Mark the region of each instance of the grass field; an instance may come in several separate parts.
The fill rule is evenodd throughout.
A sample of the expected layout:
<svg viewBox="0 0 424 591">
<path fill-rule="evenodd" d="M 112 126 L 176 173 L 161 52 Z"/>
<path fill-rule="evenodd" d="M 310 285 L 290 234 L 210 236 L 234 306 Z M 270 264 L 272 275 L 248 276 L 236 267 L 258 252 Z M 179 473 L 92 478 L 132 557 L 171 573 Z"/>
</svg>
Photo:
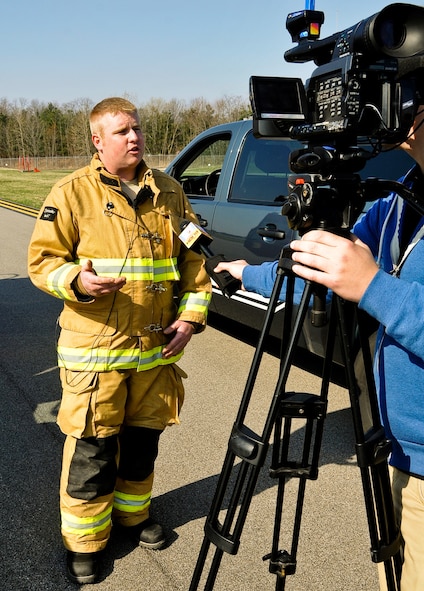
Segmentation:
<svg viewBox="0 0 424 591">
<path fill-rule="evenodd" d="M 56 181 L 62 178 L 71 171 L 69 170 L 53 170 L 37 172 L 24 172 L 14 169 L 1 168 L 0 171 L 0 199 L 6 200 L 39 209 L 50 190 Z"/>
<path fill-rule="evenodd" d="M 39 209 L 50 191 L 54 183 L 73 171 L 61 169 L 36 172 L 23 172 L 17 169 L 0 168 L 0 200 L 5 200 L 32 208 Z M 209 167 L 199 167 L 198 169 L 190 168 L 190 174 L 206 174 L 211 171 Z"/>
</svg>

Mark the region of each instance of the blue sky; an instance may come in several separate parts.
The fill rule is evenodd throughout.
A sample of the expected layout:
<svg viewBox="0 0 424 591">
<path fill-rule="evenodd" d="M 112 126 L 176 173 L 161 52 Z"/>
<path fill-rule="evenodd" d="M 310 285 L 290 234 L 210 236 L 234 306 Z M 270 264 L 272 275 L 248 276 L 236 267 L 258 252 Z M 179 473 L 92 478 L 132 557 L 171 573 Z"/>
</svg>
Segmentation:
<svg viewBox="0 0 424 591">
<path fill-rule="evenodd" d="M 287 13 L 306 8 L 304 1 L 248 0 L 152 0 L 74 0 L 66 2 L 59 0 L 14 0 L 3 3 L 1 14 L 0 56 L 0 99 L 65 103 L 85 98 L 96 102 L 107 96 L 124 94 L 138 104 L 148 102 L 151 98 L 190 100 L 200 97 L 212 102 L 225 96 L 240 96 L 247 99 L 249 76 L 254 75 L 306 77 L 316 68 L 313 62 L 297 65 L 284 62 L 284 51 L 294 46 L 285 27 Z M 352 1 L 316 0 L 315 9 L 325 13 L 321 39 L 341 30 L 379 11 L 391 2 L 356 0 Z"/>
</svg>

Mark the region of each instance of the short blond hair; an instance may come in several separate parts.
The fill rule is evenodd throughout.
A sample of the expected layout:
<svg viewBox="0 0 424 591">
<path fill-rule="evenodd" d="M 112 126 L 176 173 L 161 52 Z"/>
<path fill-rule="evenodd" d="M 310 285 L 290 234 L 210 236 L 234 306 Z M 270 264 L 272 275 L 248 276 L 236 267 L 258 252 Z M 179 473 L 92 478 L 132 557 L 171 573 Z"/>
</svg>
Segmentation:
<svg viewBox="0 0 424 591">
<path fill-rule="evenodd" d="M 128 100 L 120 97 L 112 97 L 104 99 L 94 106 L 90 114 L 89 120 L 91 133 L 102 135 L 102 127 L 99 122 L 104 115 L 108 113 L 115 115 L 118 113 L 122 113 L 137 114 L 137 109 L 135 105 Z"/>
</svg>

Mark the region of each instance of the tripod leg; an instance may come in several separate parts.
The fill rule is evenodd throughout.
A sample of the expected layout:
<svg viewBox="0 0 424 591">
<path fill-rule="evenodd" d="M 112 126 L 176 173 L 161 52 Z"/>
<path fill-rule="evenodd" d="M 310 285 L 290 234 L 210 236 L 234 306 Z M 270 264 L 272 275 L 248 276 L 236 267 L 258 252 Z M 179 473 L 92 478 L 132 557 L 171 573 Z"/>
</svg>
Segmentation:
<svg viewBox="0 0 424 591">
<path fill-rule="evenodd" d="M 259 474 L 264 462 L 271 433 L 274 428 L 274 453 L 270 475 L 279 479 L 272 553 L 263 559 L 270 559 L 270 571 L 277 575 L 276 590 L 283 591 L 287 574 L 295 573 L 296 557 L 306 481 L 317 477 L 319 454 L 325 417 L 331 366 L 337 325 L 340 332 L 354 426 L 358 462 L 361 472 L 371 543 L 371 554 L 373 562 L 384 562 L 388 591 L 400 591 L 400 535 L 395 525 L 393 504 L 387 462 L 390 446 L 380 422 L 372 371 L 366 370 L 373 427 L 364 431 L 351 353 L 352 325 L 346 321 L 346 302 L 333 295 L 328 340 L 326 350 L 320 396 L 310 394 L 285 392 L 285 387 L 295 350 L 307 311 L 313 287 L 307 282 L 291 332 L 284 326 L 284 335 L 290 334 L 281 359 L 279 376 L 261 437 L 254 433 L 244 423 L 248 407 L 283 279 L 283 273 L 279 270 L 264 325 L 250 370 L 239 411 L 230 437 L 226 457 L 209 514 L 205 524 L 205 536 L 199 555 L 189 591 L 197 591 L 211 545 L 215 545 L 215 552 L 206 582 L 205 591 L 212 591 L 224 553 L 234 554 L 238 552 L 241 534 Z M 291 552 L 277 550 L 282 522 L 281 516 L 286 480 L 290 477 L 299 477 L 299 484 L 291 548 Z M 292 421 L 298 418 L 306 420 L 302 458 L 299 463 L 288 460 L 288 454 Z M 291 324 L 293 277 L 289 275 L 287 291 L 292 296 L 286 297 L 286 320 Z M 225 518 L 222 524 L 219 519 L 226 496 L 230 496 Z M 237 459 L 241 459 L 232 489 L 230 483 Z M 364 356 L 367 360 L 370 356 L 364 346 Z M 274 456 L 281 442 L 280 456 Z M 358 322 L 360 335 L 363 330 Z"/>
<path fill-rule="evenodd" d="M 294 353 L 308 308 L 311 291 L 311 284 L 306 285 L 295 321 L 290 341 L 287 346 L 281 367 L 278 381 L 262 434 L 258 436 L 246 426 L 244 422 L 260 363 L 266 338 L 272 321 L 275 308 L 279 298 L 284 274 L 281 267 L 279 269 L 262 331 L 249 374 L 239 410 L 230 438 L 226 456 L 210 511 L 205 522 L 205 537 L 194 572 L 189 591 L 198 589 L 211 543 L 215 545 L 216 549 L 204 590 L 209 591 L 213 588 L 222 558 L 223 552 L 237 554 L 242 531 L 260 471 L 265 459 L 269 441 L 278 411 L 280 398 L 285 386 Z M 230 496 L 225 518 L 222 524 L 219 519 L 225 498 Z M 242 460 L 238 467 L 238 473 L 231 491 L 230 481 L 235 471 L 235 463 L 238 458 Z M 293 295 L 294 276 L 287 276 L 288 290 Z M 286 309 L 293 307 L 293 302 L 286 299 Z M 286 316 L 291 321 L 291 314 Z"/>
<path fill-rule="evenodd" d="M 401 566 L 399 549 L 400 545 L 400 535 L 395 523 L 393 503 L 387 464 L 387 458 L 390 452 L 390 444 L 384 436 L 384 431 L 380 423 L 378 405 L 372 371 L 371 355 L 369 349 L 368 339 L 364 339 L 362 323 L 356 320 L 361 337 L 364 358 L 366 362 L 367 388 L 369 397 L 368 406 L 372 420 L 371 428 L 364 429 L 361 413 L 361 406 L 353 366 L 351 351 L 351 338 L 355 324 L 347 321 L 346 309 L 351 305 L 334 295 L 335 301 L 331 311 L 330 323 L 321 390 L 321 400 L 326 402 L 337 324 L 340 332 L 353 418 L 358 462 L 361 472 L 365 503 L 371 542 L 371 557 L 374 562 L 384 562 L 388 591 L 399 591 Z M 288 449 L 292 416 L 284 406 L 285 402 L 283 397 L 281 413 L 285 423 L 281 446 L 280 465 L 271 470 L 271 475 L 280 478 L 275 521 L 272 553 L 263 559 L 270 559 L 270 571 L 278 575 L 276 586 L 276 591 L 282 591 L 285 587 L 286 574 L 294 574 L 296 567 L 296 556 L 306 481 L 305 475 L 300 469 L 296 474 L 296 464 L 288 460 Z M 299 476 L 298 492 L 291 548 L 290 552 L 278 550 L 285 482 L 289 476 Z M 317 432 L 313 452 L 312 466 L 318 461 L 323 423 L 317 416 L 316 428 Z M 311 444 L 312 422 L 305 426 L 304 447 L 301 468 L 307 465 L 307 454 Z M 356 307 L 352 307 L 350 318 L 355 321 Z M 281 426 L 275 432 L 275 438 L 281 438 Z M 300 394 L 292 394 L 296 398 Z"/>
<path fill-rule="evenodd" d="M 283 396 L 280 403 L 279 415 L 274 431 L 274 449 L 272 465 L 270 472 L 271 477 L 279 478 L 274 527 L 272 550 L 270 554 L 263 558 L 270 561 L 269 571 L 277 575 L 276 590 L 281 591 L 285 588 L 286 575 L 295 574 L 297 561 L 297 552 L 306 485 L 307 480 L 317 478 L 324 423 L 326 417 L 328 393 L 337 322 L 335 311 L 332 307 L 329 325 L 326 351 L 324 361 L 320 395 L 293 393 Z M 289 478 L 298 478 L 297 498 L 290 547 L 290 551 L 279 549 L 285 488 L 286 482 Z M 289 460 L 292 424 L 295 419 L 301 419 L 304 435 L 300 461 Z M 300 433 L 301 429 L 297 429 L 296 434 Z M 320 291 L 321 299 L 324 294 Z M 316 286 L 312 286 L 313 292 Z"/>
<path fill-rule="evenodd" d="M 294 574 L 296 569 L 296 560 L 306 483 L 307 479 L 316 479 L 318 475 L 318 463 L 327 404 L 326 398 L 311 394 L 291 393 L 283 396 L 281 402 L 279 422 L 283 421 L 283 435 L 281 439 L 281 426 L 275 428 L 273 463 L 270 470 L 271 477 L 279 478 L 274 527 L 272 553 L 266 556 L 264 560 L 270 560 L 269 572 L 277 575 L 277 590 L 284 589 L 286 575 Z M 298 488 L 290 551 L 279 549 L 282 519 L 282 512 L 286 482 L 290 478 L 298 478 Z M 299 418 L 304 424 L 303 446 L 300 461 L 289 460 L 292 421 Z M 299 433 L 300 429 L 295 432 Z"/>
<path fill-rule="evenodd" d="M 401 560 L 400 553 L 400 534 L 396 524 L 387 460 L 391 450 L 391 444 L 386 438 L 380 422 L 375 384 L 372 373 L 372 364 L 368 338 L 356 306 L 352 309 L 357 316 L 357 324 L 363 353 L 367 386 L 366 391 L 361 395 L 368 395 L 372 421 L 372 428 L 364 428 L 358 389 L 355 377 L 346 321 L 346 308 L 349 304 L 336 296 L 343 351 L 355 433 L 357 460 L 361 473 L 371 544 L 371 557 L 374 562 L 384 562 L 388 591 L 399 591 L 400 587 Z"/>
</svg>

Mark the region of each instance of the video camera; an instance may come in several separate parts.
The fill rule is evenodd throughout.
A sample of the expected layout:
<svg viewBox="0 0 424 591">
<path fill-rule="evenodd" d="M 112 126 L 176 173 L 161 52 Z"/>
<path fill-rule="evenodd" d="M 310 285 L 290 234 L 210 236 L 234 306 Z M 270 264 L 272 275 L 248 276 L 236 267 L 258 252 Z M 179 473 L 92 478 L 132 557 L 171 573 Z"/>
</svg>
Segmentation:
<svg viewBox="0 0 424 591">
<path fill-rule="evenodd" d="M 336 136 L 365 137 L 392 143 L 402 141 L 409 131 L 418 105 L 424 94 L 423 78 L 416 71 L 424 67 L 424 57 L 419 57 L 424 51 L 424 8 L 413 5 L 396 3 L 388 6 L 380 12 L 332 36 L 319 40 L 320 27 L 324 20 L 323 12 L 306 10 L 288 14 L 286 26 L 298 46 L 285 52 L 285 60 L 289 62 L 305 62 L 313 60 L 318 67 L 309 79 L 305 89 L 301 79 L 251 76 L 250 89 L 256 134 L 262 137 L 289 137 L 303 141 L 322 141 Z"/>
<path fill-rule="evenodd" d="M 285 61 L 299 63 L 313 61 L 318 66 L 304 86 L 302 79 L 254 76 L 250 80 L 250 97 L 253 114 L 253 130 L 256 137 L 296 139 L 305 144 L 305 148 L 292 152 L 289 164 L 292 172 L 303 175 L 304 186 L 297 188 L 298 178 L 289 178 L 289 188 L 293 191 L 283 208 L 283 214 L 288 216 L 290 225 L 296 229 L 306 228 L 317 225 L 310 212 L 305 215 L 305 181 L 308 187 L 306 199 L 312 200 L 316 193 L 327 193 L 328 211 L 334 206 L 340 182 L 343 188 L 344 200 L 353 203 L 362 189 L 354 186 L 349 197 L 349 175 L 362 169 L 367 161 L 380 153 L 383 146 L 403 143 L 410 131 L 419 105 L 424 103 L 424 8 L 410 4 L 396 3 L 344 30 L 321 40 L 319 36 L 324 14 L 319 11 L 307 9 L 288 14 L 286 26 L 297 46 L 285 52 Z M 345 206 L 341 205 L 337 223 L 347 226 Z M 315 204 L 313 216 L 320 210 L 320 204 Z M 314 2 L 307 2 L 307 6 L 314 8 Z M 355 210 L 360 210 L 359 201 Z"/>
</svg>

